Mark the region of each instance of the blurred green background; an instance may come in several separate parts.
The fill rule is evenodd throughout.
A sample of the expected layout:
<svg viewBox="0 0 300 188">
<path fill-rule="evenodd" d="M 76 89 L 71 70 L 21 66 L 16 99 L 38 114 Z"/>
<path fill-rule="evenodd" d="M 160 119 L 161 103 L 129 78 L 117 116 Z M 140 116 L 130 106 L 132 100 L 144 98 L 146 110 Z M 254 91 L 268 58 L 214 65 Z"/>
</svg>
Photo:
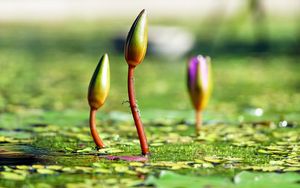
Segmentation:
<svg viewBox="0 0 300 188">
<path fill-rule="evenodd" d="M 216 8 L 203 1 L 190 1 L 199 7 L 199 13 L 189 11 L 183 7 L 183 12 L 174 13 L 175 6 L 184 6 L 185 2 L 175 1 L 174 6 L 169 8 L 152 5 L 146 3 L 144 8 L 149 6 L 149 29 L 158 26 L 169 27 L 182 30 L 192 36 L 193 46 L 183 55 L 179 56 L 172 51 L 167 55 L 157 54 L 153 45 L 143 63 L 136 68 L 136 94 L 140 110 L 146 114 L 153 114 L 157 119 L 162 115 L 153 113 L 158 110 L 192 116 L 193 112 L 186 90 L 186 64 L 190 57 L 199 54 L 211 56 L 213 68 L 214 88 L 212 97 L 206 112 L 208 114 L 205 119 L 218 119 L 224 121 L 224 117 L 231 117 L 235 121 L 245 120 L 240 116 L 262 116 L 256 113 L 257 109 L 262 110 L 265 116 L 277 120 L 284 118 L 294 121 L 299 121 L 300 103 L 300 68 L 299 64 L 300 34 L 300 15 L 296 13 L 293 0 L 277 15 L 276 5 L 273 11 L 269 1 L 258 1 L 252 0 L 241 3 L 232 10 L 232 6 L 221 1 Z M 127 102 L 127 65 L 122 54 L 122 41 L 139 11 L 139 7 L 129 9 L 129 4 L 120 4 L 116 6 L 108 1 L 103 1 L 103 7 L 98 6 L 99 12 L 107 8 L 105 16 L 96 14 L 89 17 L 76 13 L 66 16 L 52 15 L 45 11 L 47 15 L 23 14 L 15 10 L 15 17 L 12 10 L 11 15 L 6 15 L 0 19 L 0 114 L 29 115 L 47 112 L 62 112 L 67 110 L 82 112 L 88 111 L 88 107 L 86 97 L 89 80 L 100 57 L 105 52 L 109 53 L 111 66 L 111 90 L 106 103 L 100 111 L 106 113 L 114 111 L 129 112 L 129 106 Z M 9 5 L 8 1 L 4 1 L 2 9 L 9 12 Z M 77 6 L 88 4 L 76 0 Z M 123 5 L 128 14 L 123 13 L 121 8 Z M 177 38 L 170 33 L 170 41 Z M 71 6 L 73 2 L 67 1 L 66 7 Z M 152 39 L 161 36 L 156 33 Z M 205 13 L 200 12 L 208 8 Z M 143 6 L 144 0 L 139 5 Z M 115 0 L 114 3 L 121 3 Z"/>
</svg>

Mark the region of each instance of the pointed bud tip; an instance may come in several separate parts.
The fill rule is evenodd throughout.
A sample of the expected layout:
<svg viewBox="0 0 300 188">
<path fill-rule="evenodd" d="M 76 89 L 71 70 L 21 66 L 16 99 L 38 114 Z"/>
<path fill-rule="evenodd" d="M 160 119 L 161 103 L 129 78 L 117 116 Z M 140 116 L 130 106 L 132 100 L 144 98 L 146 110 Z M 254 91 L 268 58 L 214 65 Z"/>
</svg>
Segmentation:
<svg viewBox="0 0 300 188">
<path fill-rule="evenodd" d="M 106 53 L 101 57 L 102 61 L 109 61 L 109 57 L 107 53 Z"/>
<path fill-rule="evenodd" d="M 147 10 L 145 9 L 143 9 L 140 14 L 146 14 L 147 16 Z"/>
</svg>

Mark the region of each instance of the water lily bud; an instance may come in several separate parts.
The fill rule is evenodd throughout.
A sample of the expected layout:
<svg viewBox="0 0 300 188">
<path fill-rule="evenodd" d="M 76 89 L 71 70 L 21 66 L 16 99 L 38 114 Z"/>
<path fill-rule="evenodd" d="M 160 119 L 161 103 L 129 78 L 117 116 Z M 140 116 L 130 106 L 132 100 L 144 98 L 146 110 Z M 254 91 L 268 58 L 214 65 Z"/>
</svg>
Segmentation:
<svg viewBox="0 0 300 188">
<path fill-rule="evenodd" d="M 208 57 L 204 58 L 203 56 L 199 55 L 199 56 L 191 58 L 188 65 L 188 79 L 187 81 L 188 89 L 194 108 L 198 111 L 199 111 L 203 110 L 206 106 L 208 102 L 211 93 L 212 87 L 211 71 L 211 67 L 210 58 Z"/>
<path fill-rule="evenodd" d="M 143 9 L 134 22 L 127 36 L 126 42 L 125 45 L 125 58 L 128 64 L 132 66 L 135 66 L 142 62 L 146 53 L 147 48 L 148 36 L 147 14 Z"/>
<path fill-rule="evenodd" d="M 88 92 L 88 101 L 91 108 L 96 109 L 97 109 L 103 105 L 108 95 L 110 87 L 110 76 L 109 59 L 107 54 L 104 54 L 101 58 L 95 70 L 90 82 Z"/>
</svg>

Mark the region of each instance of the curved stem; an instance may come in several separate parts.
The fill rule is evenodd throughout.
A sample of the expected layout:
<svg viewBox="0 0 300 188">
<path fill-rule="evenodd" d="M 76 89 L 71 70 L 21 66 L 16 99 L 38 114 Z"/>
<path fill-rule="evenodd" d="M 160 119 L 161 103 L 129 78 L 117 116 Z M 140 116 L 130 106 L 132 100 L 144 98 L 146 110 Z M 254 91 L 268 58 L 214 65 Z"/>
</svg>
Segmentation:
<svg viewBox="0 0 300 188">
<path fill-rule="evenodd" d="M 90 111 L 90 117 L 89 122 L 90 126 L 90 130 L 94 141 L 97 146 L 97 147 L 102 148 L 106 147 L 105 146 L 97 132 L 96 127 L 96 109 L 91 108 Z"/>
<path fill-rule="evenodd" d="M 135 98 L 134 89 L 134 68 L 136 67 L 129 65 L 128 72 L 128 93 L 130 106 L 133 117 L 137 131 L 139 138 L 141 148 L 143 156 L 144 155 L 148 155 L 149 153 L 149 149 L 146 137 L 144 130 L 143 125 L 140 118 L 139 113 L 138 107 L 137 107 Z"/>
<path fill-rule="evenodd" d="M 202 125 L 202 112 L 200 110 L 196 110 L 196 118 L 195 127 L 196 135 L 198 136 L 200 134 Z"/>
</svg>

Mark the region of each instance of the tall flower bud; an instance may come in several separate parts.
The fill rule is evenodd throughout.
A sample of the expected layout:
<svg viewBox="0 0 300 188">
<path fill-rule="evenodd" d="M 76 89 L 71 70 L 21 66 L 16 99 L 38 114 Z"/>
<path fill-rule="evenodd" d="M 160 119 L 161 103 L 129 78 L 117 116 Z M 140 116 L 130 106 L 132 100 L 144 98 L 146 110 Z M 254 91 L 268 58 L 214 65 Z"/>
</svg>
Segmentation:
<svg viewBox="0 0 300 188">
<path fill-rule="evenodd" d="M 209 57 L 204 58 L 203 56 L 199 55 L 199 56 L 191 58 L 188 65 L 188 77 L 187 81 L 188 89 L 193 105 L 196 111 L 202 111 L 206 106 L 210 97 L 211 92 L 212 88 L 211 69 L 211 65 Z"/>
<path fill-rule="evenodd" d="M 125 58 L 127 62 L 128 66 L 128 78 L 127 76 L 128 94 L 129 102 L 131 110 L 137 131 L 139 137 L 142 153 L 144 155 L 149 155 L 149 149 L 145 133 L 141 119 L 138 112 L 139 112 L 136 102 L 134 90 L 134 70 L 136 66 L 142 62 L 146 53 L 147 47 L 148 36 L 147 15 L 146 11 L 143 9 L 135 20 L 128 34 L 125 45 Z"/>
<path fill-rule="evenodd" d="M 148 36 L 147 13 L 144 8 L 144 11 L 143 9 L 135 20 L 127 36 L 126 42 L 125 45 L 125 58 L 128 64 L 129 65 L 134 67 L 142 62 L 146 53 L 147 48 Z"/>
<path fill-rule="evenodd" d="M 92 109 L 96 110 L 103 105 L 108 95 L 110 87 L 110 76 L 109 59 L 107 54 L 104 54 L 101 58 L 95 70 L 90 82 L 88 92 L 88 100 L 89 104 Z"/>
</svg>

